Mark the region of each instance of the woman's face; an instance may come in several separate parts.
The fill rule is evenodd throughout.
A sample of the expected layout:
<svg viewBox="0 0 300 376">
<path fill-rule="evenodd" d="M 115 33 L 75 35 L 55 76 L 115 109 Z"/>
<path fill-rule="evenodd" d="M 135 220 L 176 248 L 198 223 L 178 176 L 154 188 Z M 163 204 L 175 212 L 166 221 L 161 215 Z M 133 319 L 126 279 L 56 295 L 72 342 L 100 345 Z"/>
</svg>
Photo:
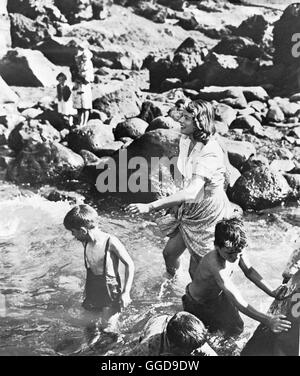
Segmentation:
<svg viewBox="0 0 300 376">
<path fill-rule="evenodd" d="M 185 110 L 182 111 L 182 116 L 180 117 L 179 122 L 181 126 L 181 133 L 188 136 L 193 134 L 195 130 L 195 125 L 194 121 L 193 116 L 192 114 Z"/>
</svg>

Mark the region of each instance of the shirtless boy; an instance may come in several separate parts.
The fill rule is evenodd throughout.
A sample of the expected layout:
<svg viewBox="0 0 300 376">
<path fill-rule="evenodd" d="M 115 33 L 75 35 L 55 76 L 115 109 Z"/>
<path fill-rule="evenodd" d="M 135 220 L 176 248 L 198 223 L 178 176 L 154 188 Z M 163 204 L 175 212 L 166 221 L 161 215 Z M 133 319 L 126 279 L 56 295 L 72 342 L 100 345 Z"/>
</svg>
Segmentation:
<svg viewBox="0 0 300 376">
<path fill-rule="evenodd" d="M 101 231 L 98 225 L 98 216 L 96 211 L 88 205 L 78 205 L 68 212 L 64 219 L 64 225 L 67 230 L 71 231 L 73 236 L 79 241 L 83 243 L 84 249 L 84 260 L 87 273 L 85 289 L 85 298 L 83 303 L 83 307 L 88 310 L 102 312 L 102 323 L 105 325 L 115 322 L 119 312 L 131 302 L 130 294 L 134 273 L 134 264 L 123 244 L 114 236 Z M 125 272 L 124 285 L 122 290 L 119 272 L 119 260 L 125 265 Z"/>
<path fill-rule="evenodd" d="M 258 321 L 276 333 L 289 330 L 292 324 L 287 320 L 285 316 L 279 315 L 276 316 L 268 315 L 258 311 L 244 300 L 239 290 L 230 278 L 237 264 L 242 270 L 246 277 L 258 287 L 271 297 L 278 298 L 282 295 L 284 288 L 281 286 L 273 291 L 258 273 L 250 264 L 243 252 L 246 245 L 246 237 L 242 223 L 239 219 L 235 219 L 223 220 L 217 224 L 215 230 L 215 249 L 203 257 L 196 271 L 194 279 L 186 288 L 186 295 L 182 297 L 184 310 L 193 314 L 200 319 L 211 332 L 219 330 L 228 336 L 234 336 L 242 333 L 244 325 L 238 311 L 240 311 L 251 318 Z"/>
</svg>

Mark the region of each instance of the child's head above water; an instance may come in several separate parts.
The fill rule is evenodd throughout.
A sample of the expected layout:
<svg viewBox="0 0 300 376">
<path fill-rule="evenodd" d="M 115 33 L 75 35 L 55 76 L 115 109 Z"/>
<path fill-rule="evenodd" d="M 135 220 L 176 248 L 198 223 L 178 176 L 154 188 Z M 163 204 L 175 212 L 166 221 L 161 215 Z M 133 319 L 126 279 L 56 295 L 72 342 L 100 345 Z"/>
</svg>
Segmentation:
<svg viewBox="0 0 300 376">
<path fill-rule="evenodd" d="M 235 262 L 238 258 L 239 255 L 247 245 L 247 241 L 243 223 L 240 219 L 236 218 L 232 218 L 230 219 L 225 219 L 217 223 L 215 230 L 215 239 L 214 243 L 217 250 L 221 257 L 230 262 Z"/>
<path fill-rule="evenodd" d="M 191 352 L 204 345 L 206 341 L 206 336 L 207 332 L 202 322 L 197 318 L 193 315 L 187 312 L 179 312 L 173 316 L 168 323 L 166 330 L 166 334 L 173 353 L 178 355 L 191 354 Z"/>
<path fill-rule="evenodd" d="M 89 231 L 97 227 L 98 215 L 95 209 L 88 205 L 83 204 L 74 207 L 67 213 L 64 219 L 64 225 L 67 230 L 71 231 L 75 238 L 79 240 L 79 241 L 83 241 L 87 240 L 87 236 Z"/>
</svg>

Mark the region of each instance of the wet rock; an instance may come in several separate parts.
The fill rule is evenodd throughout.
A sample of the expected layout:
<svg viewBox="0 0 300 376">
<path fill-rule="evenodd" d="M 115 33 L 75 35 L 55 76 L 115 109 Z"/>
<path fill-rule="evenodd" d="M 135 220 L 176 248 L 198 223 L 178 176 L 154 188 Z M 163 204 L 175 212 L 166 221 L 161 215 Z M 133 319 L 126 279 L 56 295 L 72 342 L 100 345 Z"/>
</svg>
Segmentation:
<svg viewBox="0 0 300 376">
<path fill-rule="evenodd" d="M 109 117 L 120 114 L 128 118 L 137 116 L 140 112 L 140 102 L 137 96 L 135 91 L 124 88 L 121 88 L 95 99 L 93 102 L 93 108 L 104 113 Z"/>
<path fill-rule="evenodd" d="M 54 2 L 57 7 L 70 23 L 77 23 L 81 21 L 88 20 L 92 19 L 93 13 L 92 8 L 90 0 L 54 0 Z"/>
<path fill-rule="evenodd" d="M 48 141 L 60 141 L 60 133 L 53 127 L 47 122 L 43 123 L 38 120 L 28 120 L 30 121 L 25 121 L 19 124 L 10 132 L 8 142 L 9 147 L 16 152 L 19 152 L 27 146 L 27 144 L 40 143 Z"/>
<path fill-rule="evenodd" d="M 34 48 L 37 44 L 52 36 L 56 34 L 56 29 L 52 26 L 48 24 L 47 19 L 41 16 L 34 20 L 28 18 L 21 14 L 16 13 L 10 15 L 11 23 L 11 29 L 12 47 L 30 48 Z"/>
<path fill-rule="evenodd" d="M 230 163 L 236 168 L 240 170 L 242 166 L 251 156 L 256 154 L 256 151 L 254 146 L 250 142 L 242 141 L 237 141 L 233 140 L 223 137 L 219 136 L 219 140 L 222 145 L 224 145 L 225 150 L 227 150 Z"/>
<path fill-rule="evenodd" d="M 147 127 L 146 132 L 153 131 L 157 129 L 172 129 L 179 132 L 180 130 L 180 124 L 174 120 L 169 116 L 160 116 L 154 119 L 153 119 L 149 126 Z"/>
<path fill-rule="evenodd" d="M 260 210 L 275 206 L 287 199 L 291 193 L 291 190 L 286 180 L 283 175 L 273 170 L 267 166 L 261 166 L 249 170 L 242 174 L 242 175 L 236 182 L 229 195 L 231 200 L 241 206 L 245 210 L 249 209 Z"/>
<path fill-rule="evenodd" d="M 76 129 L 72 130 L 67 137 L 68 146 L 74 151 L 79 153 L 82 149 L 87 150 L 99 156 L 106 145 L 114 142 L 114 138 L 112 128 L 108 125 L 103 124 L 100 120 L 90 120 L 86 126 Z"/>
<path fill-rule="evenodd" d="M 159 61 L 153 61 L 148 65 L 150 82 L 150 91 L 159 92 L 161 89 L 161 83 L 167 78 L 171 77 L 171 73 L 170 72 L 172 63 L 170 57 L 166 57 L 168 58 L 164 58 L 157 60 Z"/>
<path fill-rule="evenodd" d="M 82 195 L 76 192 L 60 190 L 50 188 L 44 188 L 39 191 L 39 192 L 42 196 L 43 197 L 50 201 L 57 202 L 63 201 L 67 201 L 71 203 L 71 204 L 78 205 L 83 204 L 85 201 L 85 197 Z"/>
<path fill-rule="evenodd" d="M 241 87 L 242 90 L 248 102 L 254 101 L 258 101 L 265 102 L 269 99 L 269 95 L 263 87 L 257 86 L 249 86 L 247 87 Z"/>
<path fill-rule="evenodd" d="M 2 77 L 9 86 L 23 86 L 38 87 L 42 86 L 49 87 L 54 86 L 56 83 L 57 68 L 52 63 L 46 59 L 40 51 L 36 51 L 17 48 L 13 50 L 8 51 L 6 55 L 0 60 L 0 69 Z"/>
<path fill-rule="evenodd" d="M 299 48 L 296 42 L 300 39 L 295 39 L 295 35 L 299 35 L 300 23 L 300 3 L 295 3 L 288 6 L 283 13 L 280 19 L 275 23 L 273 33 L 273 42 L 275 50 L 274 55 L 274 62 L 277 64 L 281 63 L 286 64 L 292 64 L 300 61 Z"/>
<path fill-rule="evenodd" d="M 242 57 L 252 60 L 262 57 L 264 53 L 261 47 L 260 47 L 255 43 L 249 39 L 241 37 L 233 36 L 228 36 L 223 38 L 213 49 L 213 52 L 218 53 L 216 54 L 230 55 Z"/>
<path fill-rule="evenodd" d="M 163 115 L 161 108 L 154 103 L 150 101 L 145 101 L 147 102 L 143 102 L 141 107 L 141 111 L 138 117 L 143 120 L 150 124 L 153 120 L 154 119 Z"/>
<path fill-rule="evenodd" d="M 273 122 L 277 123 L 284 122 L 285 118 L 285 116 L 284 114 L 278 105 L 273 104 L 270 108 L 266 116 L 267 121 L 269 122 Z"/>
<path fill-rule="evenodd" d="M 120 140 L 120 138 L 125 137 L 131 137 L 129 138 L 135 139 L 143 135 L 148 127 L 148 123 L 145 121 L 139 118 L 130 118 L 132 119 L 128 119 L 121 123 L 119 123 L 113 132 L 116 140 Z"/>
<path fill-rule="evenodd" d="M 225 104 L 219 103 L 214 106 L 215 108 L 215 117 L 217 121 L 224 123 L 228 127 L 230 126 L 232 122 L 236 119 L 237 111 L 235 110 L 231 107 Z"/>
<path fill-rule="evenodd" d="M 13 181 L 20 184 L 24 183 L 36 185 L 43 184 L 52 184 L 56 182 L 60 183 L 66 179 L 76 179 L 79 175 L 84 165 L 82 157 L 64 146 L 56 142 L 48 142 L 28 144 L 17 156 L 16 160 L 9 167 L 7 171 L 8 178 Z"/>
<path fill-rule="evenodd" d="M 261 167 L 269 166 L 269 162 L 267 158 L 261 155 L 253 155 L 245 162 L 244 162 L 240 169 L 241 173 L 244 173 L 248 171 L 256 168 Z"/>
<path fill-rule="evenodd" d="M 261 15 L 255 15 L 250 17 L 243 21 L 240 25 L 234 32 L 235 34 L 240 36 L 242 37 L 251 38 L 254 42 L 259 44 L 262 43 L 264 38 L 265 32 L 268 26 L 268 23 L 265 18 Z"/>
<path fill-rule="evenodd" d="M 13 103 L 18 102 L 19 98 L 17 94 L 12 90 L 2 78 L 0 75 L 0 104 L 11 103 Z"/>
<path fill-rule="evenodd" d="M 251 85 L 255 79 L 255 76 L 259 68 L 259 63 L 256 61 L 251 61 L 248 59 L 240 57 L 228 55 L 223 55 L 212 52 L 205 59 L 205 63 L 198 67 L 194 68 L 189 77 L 189 81 L 199 80 L 199 86 L 210 86 L 214 85 L 221 86 L 244 85 Z"/>
<path fill-rule="evenodd" d="M 172 0 L 172 2 L 171 2 L 168 0 L 157 0 L 157 3 L 168 7 L 174 10 L 179 11 L 183 11 L 185 7 L 186 3 L 186 0 Z"/>
</svg>

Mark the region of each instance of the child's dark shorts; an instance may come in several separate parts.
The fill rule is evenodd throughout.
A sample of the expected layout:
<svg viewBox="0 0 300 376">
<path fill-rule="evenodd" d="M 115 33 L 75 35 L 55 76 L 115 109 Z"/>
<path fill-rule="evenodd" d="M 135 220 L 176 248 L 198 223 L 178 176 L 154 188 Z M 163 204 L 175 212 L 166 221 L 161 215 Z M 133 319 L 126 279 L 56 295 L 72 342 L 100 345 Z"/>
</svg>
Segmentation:
<svg viewBox="0 0 300 376">
<path fill-rule="evenodd" d="M 222 331 L 227 336 L 238 336 L 244 331 L 244 324 L 239 314 L 238 310 L 231 302 L 223 292 L 216 298 L 205 302 L 205 303 L 194 300 L 190 294 L 187 285 L 186 294 L 182 297 L 183 309 L 199 318 L 208 329 L 211 332 Z"/>
<path fill-rule="evenodd" d="M 90 311 L 102 311 L 106 307 L 114 308 L 116 312 L 120 312 L 121 308 L 120 304 L 121 288 L 120 283 L 116 277 L 107 276 L 103 275 L 96 275 L 89 269 L 87 269 L 87 273 L 85 289 L 85 298 L 82 304 L 84 308 Z"/>
</svg>

